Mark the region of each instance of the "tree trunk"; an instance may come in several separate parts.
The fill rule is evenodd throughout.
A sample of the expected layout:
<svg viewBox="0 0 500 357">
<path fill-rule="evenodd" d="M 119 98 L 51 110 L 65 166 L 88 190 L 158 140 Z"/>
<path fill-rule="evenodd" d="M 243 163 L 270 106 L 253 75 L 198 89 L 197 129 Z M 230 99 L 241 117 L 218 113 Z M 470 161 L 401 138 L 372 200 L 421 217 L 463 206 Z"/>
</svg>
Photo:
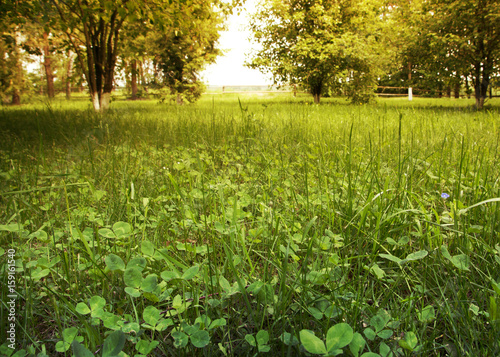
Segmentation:
<svg viewBox="0 0 500 357">
<path fill-rule="evenodd" d="M 457 78 L 456 82 L 455 80 L 454 91 L 454 95 L 455 99 L 459 99 L 460 97 L 460 91 L 461 83 L 459 78 Z"/>
<path fill-rule="evenodd" d="M 21 37 L 21 33 L 18 31 L 16 31 L 15 41 L 16 41 L 14 49 L 12 55 L 12 66 L 14 71 L 14 75 L 10 81 L 10 85 L 12 89 L 11 105 L 21 105 L 21 89 L 23 86 L 23 72 L 21 56 L 20 49 Z"/>
<path fill-rule="evenodd" d="M 110 104 L 111 100 L 111 93 L 109 92 L 103 92 L 100 99 L 100 110 L 105 110 L 109 109 Z"/>
<path fill-rule="evenodd" d="M 489 86 L 490 78 L 489 71 L 487 70 L 488 66 L 486 63 L 475 63 L 475 73 L 474 84 L 475 92 L 476 108 L 479 110 L 483 109 L 484 103 L 487 96 L 488 86 Z"/>
<path fill-rule="evenodd" d="M 131 61 L 131 99 L 137 99 L 138 88 L 137 85 L 137 62 L 135 59 Z"/>
<path fill-rule="evenodd" d="M 14 105 L 19 105 L 21 104 L 20 95 L 19 91 L 16 89 L 15 89 L 12 94 L 11 104 Z"/>
<path fill-rule="evenodd" d="M 70 26 L 66 27 L 66 34 L 77 57 L 88 84 L 88 88 L 95 111 L 100 111 L 109 107 L 118 50 L 120 31 L 127 17 L 115 6 L 122 6 L 109 1 L 105 2 L 106 6 L 102 7 L 104 2 L 91 2 L 98 4 L 94 8 L 102 10 L 90 15 L 87 11 L 95 6 L 90 6 L 86 0 L 83 7 L 78 0 L 79 6 L 72 7 L 66 2 L 53 0 L 52 2 L 56 8 L 62 21 L 66 25 L 71 24 L 75 26 L 73 22 L 67 22 L 65 14 L 69 11 L 82 20 L 77 23 L 79 38 L 75 37 L 75 29 Z M 84 49 L 80 40 L 83 39 Z"/>
<path fill-rule="evenodd" d="M 90 94 L 93 107 L 95 111 L 100 111 L 100 103 L 99 96 L 97 92 L 91 92 Z"/>
<path fill-rule="evenodd" d="M 321 94 L 322 90 L 322 81 L 317 81 L 310 87 L 311 89 L 310 91 L 313 96 L 315 105 L 320 103 Z"/>
<path fill-rule="evenodd" d="M 54 75 L 52 65 L 52 58 L 50 50 L 49 41 L 48 36 L 49 36 L 47 32 L 44 32 L 43 36 L 44 42 L 43 48 L 44 60 L 44 65 L 46 77 L 47 85 L 47 93 L 49 98 L 54 98 L 55 96 L 54 79 Z"/>
<path fill-rule="evenodd" d="M 68 54 L 68 62 L 66 68 L 65 85 L 66 99 L 69 100 L 71 99 L 71 79 L 73 67 L 73 61 L 74 57 L 72 52 L 70 51 Z"/>
<path fill-rule="evenodd" d="M 179 105 L 183 105 L 184 103 L 183 99 L 180 93 L 177 93 L 176 99 L 176 103 Z"/>
</svg>

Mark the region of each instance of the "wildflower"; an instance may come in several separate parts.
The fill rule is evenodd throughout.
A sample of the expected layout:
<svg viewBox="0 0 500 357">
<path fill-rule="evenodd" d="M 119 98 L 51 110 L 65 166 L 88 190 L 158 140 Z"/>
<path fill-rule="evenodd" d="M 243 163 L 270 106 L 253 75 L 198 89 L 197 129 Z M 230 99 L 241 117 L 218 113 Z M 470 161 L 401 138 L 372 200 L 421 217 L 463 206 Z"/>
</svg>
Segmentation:
<svg viewBox="0 0 500 357">
<path fill-rule="evenodd" d="M 450 195 L 446 193 L 442 193 L 441 196 L 443 199 L 446 199 L 450 197 Z"/>
</svg>

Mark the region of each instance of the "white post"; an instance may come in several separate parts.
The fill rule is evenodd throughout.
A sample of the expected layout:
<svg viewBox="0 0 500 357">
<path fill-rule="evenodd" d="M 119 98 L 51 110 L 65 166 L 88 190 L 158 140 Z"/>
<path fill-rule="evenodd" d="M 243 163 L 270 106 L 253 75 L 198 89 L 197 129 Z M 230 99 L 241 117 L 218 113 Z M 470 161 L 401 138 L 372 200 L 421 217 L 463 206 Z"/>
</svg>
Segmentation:
<svg viewBox="0 0 500 357">
<path fill-rule="evenodd" d="M 412 101 L 413 98 L 412 87 L 409 87 L 408 90 L 408 97 L 409 101 Z"/>
</svg>

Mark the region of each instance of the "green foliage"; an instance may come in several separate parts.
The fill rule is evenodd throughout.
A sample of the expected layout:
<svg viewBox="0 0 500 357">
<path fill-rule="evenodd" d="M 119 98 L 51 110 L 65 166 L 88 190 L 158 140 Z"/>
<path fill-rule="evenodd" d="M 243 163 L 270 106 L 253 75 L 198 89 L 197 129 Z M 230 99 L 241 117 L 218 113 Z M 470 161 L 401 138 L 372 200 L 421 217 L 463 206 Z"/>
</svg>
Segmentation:
<svg viewBox="0 0 500 357">
<path fill-rule="evenodd" d="M 431 1 L 414 1 L 407 3 L 401 3 L 394 9 L 393 13 L 399 33 L 399 52 L 401 63 L 404 69 L 399 74 L 395 73 L 395 77 L 405 81 L 408 85 L 435 90 L 440 93 L 452 88 L 459 94 L 463 83 L 468 94 L 472 92 L 468 84 L 474 89 L 477 109 L 482 109 L 493 78 L 498 76 L 500 53 L 500 43 L 495 29 L 500 26 L 499 6 L 497 1 L 482 1 L 478 3 L 471 1 L 441 0 Z"/>
<path fill-rule="evenodd" d="M 1 270 L 15 269 L 16 289 L 25 299 L 16 311 L 16 335 L 20 343 L 18 355 L 132 355 L 308 355 L 401 356 L 413 354 L 498 354 L 500 288 L 497 271 L 500 263 L 498 200 L 500 195 L 496 173 L 497 133 L 497 107 L 488 112 L 469 111 L 469 103 L 417 100 L 410 105 L 398 100 L 354 108 L 325 98 L 332 105 L 310 106 L 305 98 L 247 100 L 219 98 L 212 101 L 202 98 L 196 105 L 179 107 L 148 102 L 116 102 L 116 110 L 97 116 L 71 103 L 66 107 L 5 108 L 0 127 L 0 216 Z M 1 293 L 7 297 L 8 278 L 5 273 Z M 15 265 L 8 263 L 10 249 L 15 249 Z M 15 353 L 4 345 L 0 353 L 11 356 Z"/>
<path fill-rule="evenodd" d="M 338 2 L 308 1 L 278 1 L 270 0 L 263 3 L 263 6 L 254 17 L 251 26 L 255 42 L 263 46 L 255 55 L 249 66 L 272 74 L 276 83 L 301 85 L 314 96 L 315 102 L 318 103 L 322 94 L 330 92 L 344 92 L 354 103 L 365 103 L 371 99 L 377 77 L 382 73 L 384 64 L 387 60 L 387 48 L 383 45 L 386 34 L 383 13 L 383 4 L 378 1 L 342 1 Z"/>
</svg>

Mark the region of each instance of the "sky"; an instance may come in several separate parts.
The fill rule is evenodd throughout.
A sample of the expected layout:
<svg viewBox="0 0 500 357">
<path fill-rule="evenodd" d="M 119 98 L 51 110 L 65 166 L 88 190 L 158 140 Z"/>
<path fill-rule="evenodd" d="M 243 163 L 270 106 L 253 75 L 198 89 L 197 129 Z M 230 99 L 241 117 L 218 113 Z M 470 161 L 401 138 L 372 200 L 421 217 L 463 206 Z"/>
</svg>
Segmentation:
<svg viewBox="0 0 500 357">
<path fill-rule="evenodd" d="M 218 57 L 217 62 L 208 66 L 202 73 L 202 78 L 207 85 L 216 86 L 262 85 L 268 85 L 272 84 L 272 80 L 257 70 L 250 69 L 244 66 L 248 54 L 253 47 L 249 40 L 251 32 L 246 29 L 249 14 L 255 11 L 255 7 L 257 0 L 247 0 L 245 3 L 245 8 L 240 15 L 234 14 L 228 20 L 227 31 L 223 31 L 219 40 L 219 48 L 225 51 L 224 55 Z"/>
</svg>

